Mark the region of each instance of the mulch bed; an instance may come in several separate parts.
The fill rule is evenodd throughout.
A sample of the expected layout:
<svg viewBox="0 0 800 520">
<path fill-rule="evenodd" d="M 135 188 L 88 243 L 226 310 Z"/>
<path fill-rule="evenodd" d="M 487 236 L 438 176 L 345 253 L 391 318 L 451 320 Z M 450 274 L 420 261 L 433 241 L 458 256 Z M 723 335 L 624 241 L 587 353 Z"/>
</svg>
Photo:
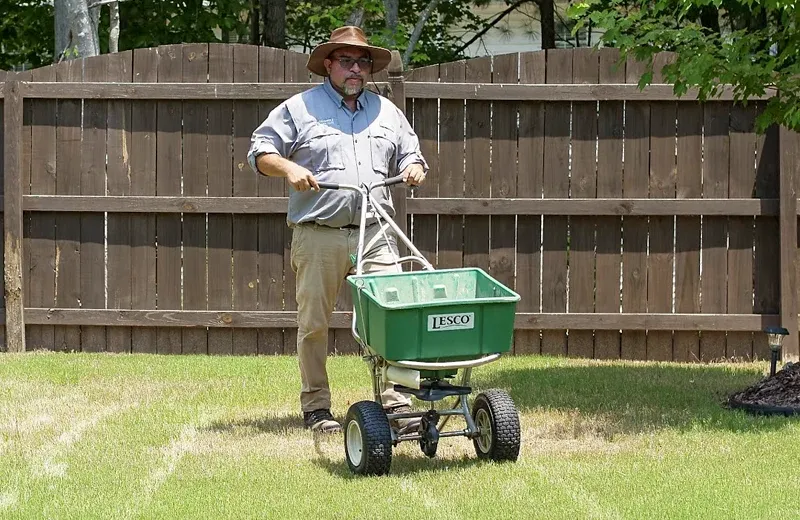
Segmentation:
<svg viewBox="0 0 800 520">
<path fill-rule="evenodd" d="M 783 369 L 779 370 L 772 376 L 767 377 L 757 382 L 746 389 L 729 396 L 728 404 L 733 408 L 743 409 L 753 413 L 764 414 L 800 415 L 800 363 L 789 363 Z"/>
</svg>

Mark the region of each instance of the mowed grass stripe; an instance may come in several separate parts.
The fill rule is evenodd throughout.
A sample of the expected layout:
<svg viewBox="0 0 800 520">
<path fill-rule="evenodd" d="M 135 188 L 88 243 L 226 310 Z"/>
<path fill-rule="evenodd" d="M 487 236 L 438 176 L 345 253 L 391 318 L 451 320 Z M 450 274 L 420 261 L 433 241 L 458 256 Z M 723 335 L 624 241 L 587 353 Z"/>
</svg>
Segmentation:
<svg viewBox="0 0 800 520">
<path fill-rule="evenodd" d="M 425 458 L 413 442 L 396 448 L 390 477 L 361 479 L 347 471 L 341 435 L 318 437 L 303 429 L 297 409 L 298 374 L 295 357 L 211 357 L 35 353 L 0 357 L 0 516 L 8 518 L 196 518 L 200 517 L 351 518 L 393 518 L 423 513 L 450 518 L 660 518 L 664 516 L 716 518 L 780 516 L 794 507 L 780 502 L 782 488 L 800 480 L 800 458 L 788 448 L 800 432 L 796 419 L 755 417 L 721 407 L 724 394 L 748 385 L 764 375 L 766 364 L 702 365 L 578 361 L 543 357 L 507 358 L 475 371 L 474 392 L 498 385 L 511 393 L 521 412 L 524 445 L 518 464 L 489 464 L 477 460 L 469 439 L 442 439 L 436 459 Z M 349 403 L 370 397 L 366 365 L 357 357 L 329 358 L 336 416 L 343 417 Z"/>
</svg>

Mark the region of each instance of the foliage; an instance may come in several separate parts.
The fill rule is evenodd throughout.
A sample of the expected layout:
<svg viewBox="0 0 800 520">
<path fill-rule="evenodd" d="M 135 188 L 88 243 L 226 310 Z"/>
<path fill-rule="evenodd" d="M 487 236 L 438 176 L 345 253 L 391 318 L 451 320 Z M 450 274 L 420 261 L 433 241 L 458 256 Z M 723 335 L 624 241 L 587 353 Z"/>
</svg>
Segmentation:
<svg viewBox="0 0 800 520">
<path fill-rule="evenodd" d="M 24 65 L 28 68 L 34 68 L 51 62 L 54 44 L 53 7 L 47 0 L 0 0 L 0 34 L 0 70 L 10 70 Z"/>
<path fill-rule="evenodd" d="M 303 52 L 309 52 L 313 46 L 322 41 L 327 39 L 333 29 L 344 24 L 352 12 L 357 8 L 364 8 L 365 20 L 383 14 L 383 4 L 381 0 L 346 0 L 339 2 L 325 2 L 306 0 L 287 0 L 286 26 L 287 30 L 287 45 L 300 47 Z"/>
<path fill-rule="evenodd" d="M 778 123 L 800 131 L 800 47 L 799 16 L 794 4 L 785 0 L 653 0 L 585 0 L 570 7 L 568 15 L 578 20 L 576 29 L 588 23 L 604 30 L 598 44 L 619 47 L 623 59 L 629 55 L 650 64 L 650 68 L 641 78 L 639 83 L 642 87 L 652 82 L 652 58 L 660 51 L 673 51 L 677 58 L 662 69 L 663 80 L 674 85 L 674 92 L 680 96 L 695 87 L 701 100 L 715 97 L 724 85 L 731 85 L 737 100 L 746 101 L 748 97 L 773 93 L 765 111 L 757 121 L 758 130 L 763 131 L 771 124 Z M 698 8 L 713 7 L 728 21 L 728 27 L 718 32 L 697 21 Z"/>
<path fill-rule="evenodd" d="M 384 4 L 382 0 L 348 0 L 341 2 L 326 2 L 303 0 L 287 0 L 287 44 L 302 47 L 306 53 L 316 44 L 327 39 L 333 29 L 345 22 L 356 7 L 364 9 L 364 22 L 362 26 L 372 43 L 388 47 L 390 39 L 384 16 Z M 439 2 L 436 9 L 425 25 L 411 58 L 410 64 L 416 66 L 453 60 L 465 57 L 461 49 L 462 41 L 452 36 L 451 29 L 458 28 L 468 31 L 478 31 L 488 22 L 473 12 L 472 7 L 488 5 L 489 0 L 444 0 Z M 406 0 L 399 3 L 399 21 L 393 47 L 403 53 L 421 13 L 431 0 Z"/>
<path fill-rule="evenodd" d="M 227 35 L 230 41 L 249 42 L 253 2 L 249 0 L 122 0 L 119 5 L 120 11 L 119 51 L 168 44 L 224 41 Z M 362 26 L 373 43 L 394 48 L 404 54 L 421 13 L 432 0 L 404 0 L 399 2 L 398 21 L 395 34 L 390 36 L 386 23 L 384 0 L 286 0 L 286 46 L 308 52 L 315 45 L 327 38 L 333 29 L 345 23 L 355 10 L 362 9 L 364 13 Z M 29 0 L 19 3 L 12 0 L 0 0 L 0 12 L 9 13 L 0 19 L 0 68 L 9 68 L 24 63 L 36 68 L 53 62 L 53 9 L 48 0 Z M 478 33 L 496 20 L 476 13 L 474 8 L 488 5 L 491 0 L 440 0 L 425 24 L 411 56 L 409 67 L 465 59 L 466 35 Z M 106 5 L 100 11 L 99 36 L 101 54 L 108 52 L 109 14 Z M 538 0 L 504 0 L 507 11 L 537 4 Z"/>
<path fill-rule="evenodd" d="M 222 41 L 213 31 L 217 28 L 222 32 L 239 35 L 239 40 L 247 40 L 248 30 L 246 15 L 250 5 L 249 0 L 174 0 L 137 0 L 120 2 L 120 30 L 119 51 L 168 44 Z M 101 20 L 100 34 L 101 52 L 107 52 L 108 40 L 108 27 L 107 20 Z"/>
</svg>

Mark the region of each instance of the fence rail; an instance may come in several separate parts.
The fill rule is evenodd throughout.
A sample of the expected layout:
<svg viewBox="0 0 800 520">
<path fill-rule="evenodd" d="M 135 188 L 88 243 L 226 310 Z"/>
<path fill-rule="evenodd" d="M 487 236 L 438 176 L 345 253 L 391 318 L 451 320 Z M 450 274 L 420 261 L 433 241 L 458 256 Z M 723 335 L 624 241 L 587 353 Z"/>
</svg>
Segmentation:
<svg viewBox="0 0 800 520">
<path fill-rule="evenodd" d="M 620 198 L 598 199 L 559 198 L 547 199 L 438 198 L 434 199 L 418 198 L 406 200 L 406 212 L 423 215 L 506 215 L 619 216 L 623 215 L 638 216 L 777 216 L 779 212 L 779 199 L 624 199 Z M 151 213 L 184 213 L 285 214 L 288 208 L 288 197 L 183 197 L 161 196 L 99 196 L 23 195 L 23 211 L 54 212 Z"/>
<path fill-rule="evenodd" d="M 368 86 L 393 100 L 412 123 L 431 168 L 426 184 L 417 191 L 395 190 L 399 222 L 436 267 L 480 266 L 522 294 L 516 322 L 514 353 L 547 353 L 600 358 L 666 359 L 683 361 L 766 356 L 764 326 L 780 324 L 791 330 L 785 354 L 797 358 L 797 180 L 800 176 L 798 135 L 778 128 L 756 135 L 753 121 L 773 92 L 737 105 L 730 87 L 711 100 L 699 103 L 696 90 L 677 98 L 669 85 L 659 84 L 659 68 L 670 56 L 658 56 L 654 85 L 641 90 L 636 84 L 643 65 L 629 61 L 620 67 L 613 49 L 534 52 L 454 62 L 403 72 L 397 63 Z M 244 161 L 252 130 L 276 104 L 321 80 L 304 70 L 307 55 L 248 45 L 191 44 L 138 50 L 75 61 L 12 75 L 2 88 L 4 189 L 5 343 L 9 351 L 38 348 L 180 353 L 292 353 L 296 339 L 296 308 L 290 259 L 291 231 L 286 227 L 287 191 L 283 181 L 255 176 Z M 349 293 L 342 290 L 331 321 L 330 351 L 353 352 Z"/>
<path fill-rule="evenodd" d="M 689 90 L 685 95 L 679 97 L 674 94 L 672 85 L 656 84 L 643 87 L 626 83 L 597 85 L 587 84 L 545 84 L 541 85 L 508 83 L 465 83 L 453 84 L 433 82 L 416 82 L 405 85 L 405 96 L 418 99 L 441 99 L 511 101 L 697 101 L 699 94 L 696 89 Z M 307 89 L 308 85 L 292 83 L 188 83 L 124 84 L 105 82 L 44 82 L 40 83 L 23 83 L 22 94 L 25 98 L 38 99 L 208 100 L 283 100 Z M 723 87 L 709 101 L 731 101 L 735 99 L 735 90 L 730 87 Z M 767 100 L 776 95 L 771 89 L 762 96 L 749 97 L 750 101 Z M 389 82 L 376 82 L 371 88 L 386 93 Z"/>
</svg>

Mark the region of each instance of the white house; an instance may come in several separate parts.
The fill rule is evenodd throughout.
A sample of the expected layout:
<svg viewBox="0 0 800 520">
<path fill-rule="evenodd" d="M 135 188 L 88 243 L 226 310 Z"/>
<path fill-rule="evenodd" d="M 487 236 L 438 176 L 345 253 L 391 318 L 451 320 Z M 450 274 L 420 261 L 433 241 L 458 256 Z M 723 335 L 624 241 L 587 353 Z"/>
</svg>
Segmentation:
<svg viewBox="0 0 800 520">
<path fill-rule="evenodd" d="M 534 3 L 524 4 L 501 21 L 465 50 L 469 56 L 499 55 L 509 53 L 541 49 L 541 30 L 538 6 Z M 580 31 L 575 37 L 571 35 L 572 24 L 568 20 L 565 12 L 570 2 L 562 0 L 556 0 L 556 46 L 562 48 L 594 45 L 597 40 L 597 32 Z M 485 19 L 492 20 L 509 7 L 503 0 L 495 0 L 485 7 L 474 7 L 472 11 Z M 455 29 L 453 35 L 469 40 L 475 34 Z"/>
</svg>

